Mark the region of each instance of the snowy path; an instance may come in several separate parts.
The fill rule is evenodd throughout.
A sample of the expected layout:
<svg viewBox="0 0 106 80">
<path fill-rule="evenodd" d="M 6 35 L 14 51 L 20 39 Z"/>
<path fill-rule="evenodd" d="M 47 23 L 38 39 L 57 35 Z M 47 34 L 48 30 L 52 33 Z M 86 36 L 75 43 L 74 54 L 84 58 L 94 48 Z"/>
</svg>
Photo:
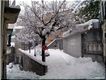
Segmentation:
<svg viewBox="0 0 106 80">
<path fill-rule="evenodd" d="M 92 62 L 92 59 L 90 58 L 75 58 L 66 54 L 63 52 L 59 50 L 55 50 L 51 49 L 52 50 L 49 50 L 51 56 L 47 58 L 48 72 L 45 76 L 41 77 L 42 79 L 46 78 L 44 79 L 81 79 L 79 78 L 84 79 L 88 78 L 87 79 L 97 78 L 102 77 L 100 78 L 104 77 L 104 73 L 105 73 L 103 68 L 100 64 L 96 62 Z"/>
<path fill-rule="evenodd" d="M 70 56 L 62 51 L 53 49 L 49 49 L 50 56 L 46 58 L 47 60 L 46 59 L 46 63 L 48 66 L 48 73 L 47 71 L 46 75 L 42 76 L 39 76 L 31 72 L 19 71 L 19 69 L 17 70 L 13 68 L 8 70 L 7 72 L 8 76 L 8 78 L 11 78 L 9 79 L 14 78 L 12 79 L 17 78 L 17 80 L 19 76 L 19 78 L 30 79 L 98 79 L 98 78 L 102 79 L 100 78 L 104 79 L 105 77 L 105 70 L 102 65 L 96 62 L 92 62 L 92 59 L 90 58 L 75 58 L 71 56 Z"/>
</svg>

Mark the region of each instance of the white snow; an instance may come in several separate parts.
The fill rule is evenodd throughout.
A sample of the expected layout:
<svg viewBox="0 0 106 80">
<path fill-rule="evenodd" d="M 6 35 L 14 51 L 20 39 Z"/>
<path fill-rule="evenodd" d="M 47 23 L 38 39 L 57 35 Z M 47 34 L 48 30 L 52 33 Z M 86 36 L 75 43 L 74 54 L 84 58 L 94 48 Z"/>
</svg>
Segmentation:
<svg viewBox="0 0 106 80">
<path fill-rule="evenodd" d="M 10 37 L 13 39 L 15 38 L 15 35 Z"/>
<path fill-rule="evenodd" d="M 63 33 L 63 37 L 69 37 L 67 36 L 77 33 L 78 32 L 82 33 L 80 32 L 84 32 L 91 29 L 93 27 L 98 28 L 99 24 L 99 20 L 97 19 L 92 19 L 84 23 L 78 24 L 76 24 L 75 29 L 71 30 L 71 29 Z M 94 23 L 98 24 L 95 26 L 92 24 Z"/>
<path fill-rule="evenodd" d="M 63 37 L 67 37 L 68 36 L 71 34 L 72 29 L 69 29 L 69 30 L 63 33 Z"/>
<path fill-rule="evenodd" d="M 51 26 L 48 28 L 46 25 L 45 28 L 42 32 L 42 35 L 46 35 L 48 33 L 46 32 L 50 32 L 50 28 Z"/>
<path fill-rule="evenodd" d="M 88 27 L 85 29 L 89 29 L 88 30 L 92 28 L 94 26 L 91 24 L 95 23 L 99 23 L 99 20 L 97 19 L 92 19 L 86 22 L 81 24 L 77 24 L 76 27 L 78 29 L 80 29 L 82 27 L 84 30 L 84 27 Z"/>
<path fill-rule="evenodd" d="M 46 63 L 44 62 L 42 62 L 42 58 L 39 54 L 39 56 L 34 56 L 34 50 L 31 50 L 31 53 L 29 53 L 29 50 L 23 51 L 25 50 L 19 49 L 21 52 L 28 56 L 35 61 L 36 61 L 42 64 L 42 65 L 46 65 Z"/>
<path fill-rule="evenodd" d="M 8 66 L 7 64 L 7 79 L 38 79 L 38 75 L 35 75 L 37 74 L 32 72 L 26 71 L 22 71 L 19 69 L 19 65 L 13 65 L 13 67 L 11 68 L 9 67 L 13 64 L 11 62 Z"/>
<path fill-rule="evenodd" d="M 13 42 L 11 42 L 11 46 L 15 47 L 15 43 Z"/>
<path fill-rule="evenodd" d="M 87 57 L 81 58 L 82 57 L 76 58 L 71 56 L 65 53 L 61 50 L 57 49 L 48 49 L 48 51 L 50 55 L 51 56 L 46 57 L 46 64 L 48 67 L 48 73 L 47 71 L 46 75 L 42 76 L 37 76 L 37 75 L 33 73 L 29 74 L 29 72 L 25 72 L 24 70 L 24 72 L 20 72 L 20 74 L 19 74 L 18 74 L 20 70 L 15 70 L 14 72 L 12 68 L 11 70 L 13 71 L 7 71 L 8 77 L 9 78 L 13 77 L 14 75 L 15 77 L 16 78 L 21 77 L 27 79 L 27 78 L 30 79 L 28 78 L 34 79 L 32 78 L 39 79 L 105 79 L 105 70 L 103 66 L 97 62 L 93 62 L 91 58 Z M 28 51 L 21 50 L 22 52 L 26 52 L 26 54 L 34 54 L 34 50 L 31 51 L 31 53 L 28 53 Z M 37 59 L 37 55 L 36 57 L 34 56 L 35 59 Z M 34 55 L 29 55 L 32 56 Z M 18 66 L 13 66 L 16 67 Z M 21 74 L 22 73 L 22 76 Z"/>
<path fill-rule="evenodd" d="M 15 26 L 14 29 L 20 29 L 24 28 L 24 26 Z"/>
<path fill-rule="evenodd" d="M 92 62 L 92 59 L 90 58 L 75 58 L 65 53 L 64 52 L 57 49 L 58 50 L 50 49 L 49 50 L 50 55 L 51 56 L 47 57 L 48 73 L 44 76 L 40 77 L 42 79 L 91 79 L 97 77 L 102 77 L 103 79 L 104 75 L 105 72 L 103 68 L 100 64 L 96 62 Z"/>
</svg>

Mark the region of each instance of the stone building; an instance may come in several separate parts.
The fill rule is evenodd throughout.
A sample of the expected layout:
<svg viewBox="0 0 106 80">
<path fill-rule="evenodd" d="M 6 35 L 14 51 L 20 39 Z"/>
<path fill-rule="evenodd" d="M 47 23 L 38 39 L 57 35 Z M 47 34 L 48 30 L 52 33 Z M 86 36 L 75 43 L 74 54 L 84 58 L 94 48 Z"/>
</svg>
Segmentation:
<svg viewBox="0 0 106 80">
<path fill-rule="evenodd" d="M 98 55 L 97 57 L 102 60 L 101 57 L 103 57 L 103 52 L 102 47 L 103 49 L 102 42 L 102 33 L 101 26 L 99 24 L 99 20 L 95 19 L 92 19 L 87 22 L 82 24 L 78 24 L 76 25 L 76 29 L 72 30 L 71 34 L 70 32 L 69 35 L 65 36 L 63 40 L 63 51 L 71 55 L 71 56 L 78 57 L 89 56 L 93 58 L 95 60 L 97 60 L 93 57 L 97 55 Z M 88 24 L 92 24 L 91 30 L 90 28 L 89 30 L 89 28 L 91 25 Z"/>
<path fill-rule="evenodd" d="M 1 19 L 0 20 L 0 78 L 2 79 L 6 79 L 6 56 L 7 42 L 7 33 L 8 23 L 11 23 L 12 24 L 16 22 L 18 15 L 20 11 L 20 10 L 19 6 L 15 7 L 11 6 L 10 8 L 9 4 L 9 0 L 3 1 L 5 0 L 0 0 L 0 15 Z"/>
</svg>

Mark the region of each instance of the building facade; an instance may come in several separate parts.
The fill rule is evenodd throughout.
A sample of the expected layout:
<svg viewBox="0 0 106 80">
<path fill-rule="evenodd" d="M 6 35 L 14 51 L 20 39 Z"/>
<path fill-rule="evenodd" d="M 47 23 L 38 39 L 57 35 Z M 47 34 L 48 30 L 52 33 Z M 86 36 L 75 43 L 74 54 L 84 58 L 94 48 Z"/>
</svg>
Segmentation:
<svg viewBox="0 0 106 80">
<path fill-rule="evenodd" d="M 6 79 L 6 56 L 7 42 L 7 33 L 8 23 L 11 23 L 12 24 L 16 22 L 18 15 L 20 11 L 20 9 L 18 5 L 17 8 L 9 7 L 9 0 L 3 1 L 5 0 L 0 0 L 0 18 L 1 16 L 0 23 L 0 78 L 2 79 Z"/>
<path fill-rule="evenodd" d="M 92 57 L 93 60 L 96 60 L 100 61 L 104 59 L 102 59 L 103 57 L 103 52 L 102 37 L 102 29 L 100 28 L 101 26 L 97 23 L 99 23 L 98 20 L 92 19 L 91 20 L 85 23 L 76 25 L 76 29 L 74 30 L 72 30 L 71 34 L 70 32 L 68 36 L 64 37 L 63 42 L 63 51 L 71 55 L 72 56 L 76 57 L 80 57 L 87 56 Z M 91 29 L 87 29 L 89 28 L 89 24 L 91 24 L 88 22 L 92 22 L 92 24 L 93 24 Z M 98 57 L 98 59 L 95 58 L 94 56 Z"/>
</svg>

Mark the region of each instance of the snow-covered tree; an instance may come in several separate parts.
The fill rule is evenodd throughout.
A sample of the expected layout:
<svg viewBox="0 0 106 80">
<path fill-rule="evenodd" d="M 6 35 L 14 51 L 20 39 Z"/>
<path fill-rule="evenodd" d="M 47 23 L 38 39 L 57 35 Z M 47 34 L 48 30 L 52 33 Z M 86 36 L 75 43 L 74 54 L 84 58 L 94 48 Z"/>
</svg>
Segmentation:
<svg viewBox="0 0 106 80">
<path fill-rule="evenodd" d="M 42 2 L 32 1 L 32 5 L 30 6 L 29 6 L 25 4 L 23 5 L 25 9 L 25 13 L 24 15 L 20 15 L 19 17 L 20 19 L 18 23 L 23 25 L 24 26 L 26 27 L 21 31 L 20 32 L 18 36 L 17 36 L 20 41 L 20 38 L 24 39 L 21 41 L 30 41 L 30 39 L 33 40 L 38 39 L 38 40 L 35 41 L 39 41 L 39 39 L 37 38 L 40 38 L 42 43 L 42 61 L 46 62 L 45 61 L 45 49 L 44 51 L 43 47 L 45 47 L 45 43 L 46 39 L 51 32 L 53 32 L 57 31 L 61 29 L 67 28 L 67 29 L 71 28 L 75 26 L 75 20 L 73 12 L 72 14 L 72 10 L 73 9 L 69 8 L 70 7 L 66 5 L 66 1 L 65 0 L 60 2 L 61 1 L 57 2 L 54 2 L 57 4 L 52 3 L 51 5 L 46 2 L 43 0 L 40 1 Z M 21 38 L 24 36 L 26 36 L 25 38 Z M 25 33 L 23 34 L 21 36 L 21 33 Z M 29 38 L 30 37 L 32 38 Z"/>
</svg>

